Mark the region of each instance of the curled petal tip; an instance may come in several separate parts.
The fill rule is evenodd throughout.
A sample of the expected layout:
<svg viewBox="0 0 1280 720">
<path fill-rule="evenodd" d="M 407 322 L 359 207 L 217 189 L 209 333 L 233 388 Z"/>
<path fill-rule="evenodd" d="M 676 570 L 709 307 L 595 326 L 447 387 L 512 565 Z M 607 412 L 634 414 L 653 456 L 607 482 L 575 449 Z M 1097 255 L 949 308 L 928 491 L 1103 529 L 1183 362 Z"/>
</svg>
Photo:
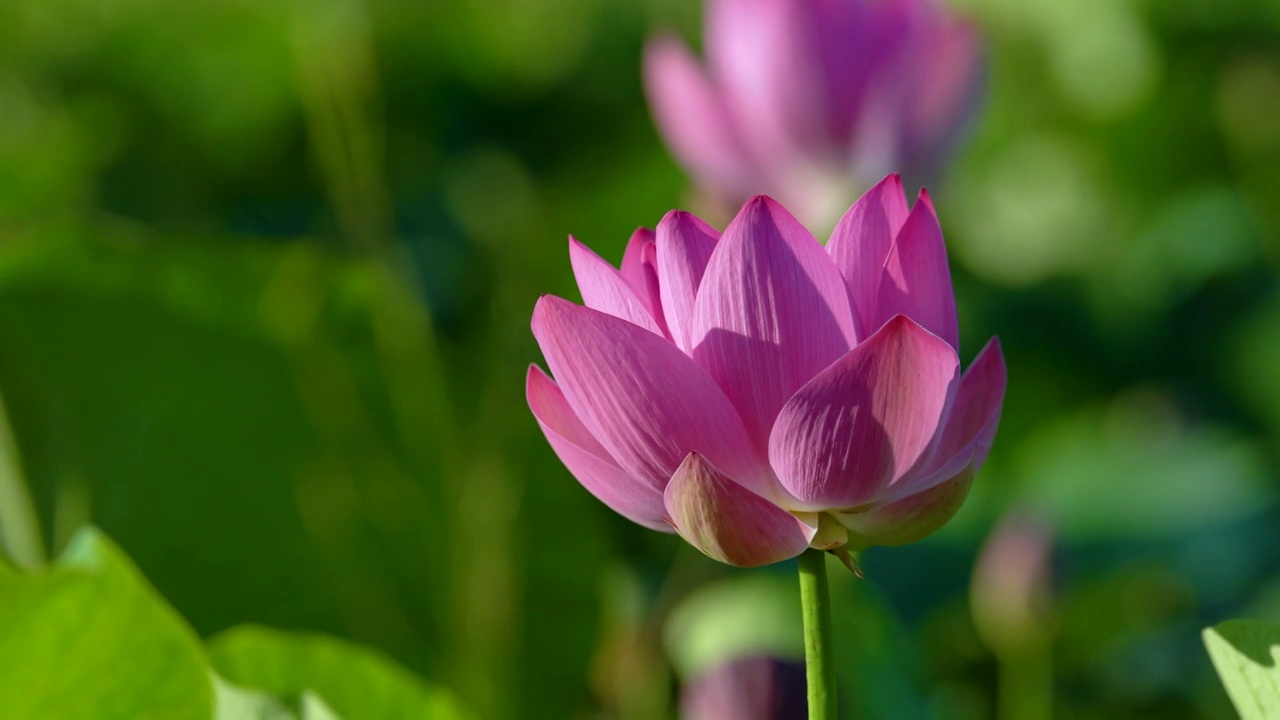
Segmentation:
<svg viewBox="0 0 1280 720">
<path fill-rule="evenodd" d="M 666 226 L 683 221 L 691 214 L 687 211 L 682 209 L 672 209 L 667 212 L 659 223 L 659 226 Z"/>
<path fill-rule="evenodd" d="M 546 374 L 536 363 L 529 363 L 527 369 L 526 376 L 527 380 L 532 376 L 539 374 Z"/>
<path fill-rule="evenodd" d="M 926 186 L 921 188 L 917 196 L 917 204 L 923 204 L 931 213 L 936 214 L 931 196 Z"/>
<path fill-rule="evenodd" d="M 535 304 L 534 313 L 535 317 L 550 312 L 570 302 L 550 293 L 540 294 Z"/>
<path fill-rule="evenodd" d="M 759 208 L 771 210 L 781 207 L 778 202 L 771 197 L 765 194 L 757 194 L 748 199 L 744 205 L 743 210 L 753 210 Z"/>
</svg>

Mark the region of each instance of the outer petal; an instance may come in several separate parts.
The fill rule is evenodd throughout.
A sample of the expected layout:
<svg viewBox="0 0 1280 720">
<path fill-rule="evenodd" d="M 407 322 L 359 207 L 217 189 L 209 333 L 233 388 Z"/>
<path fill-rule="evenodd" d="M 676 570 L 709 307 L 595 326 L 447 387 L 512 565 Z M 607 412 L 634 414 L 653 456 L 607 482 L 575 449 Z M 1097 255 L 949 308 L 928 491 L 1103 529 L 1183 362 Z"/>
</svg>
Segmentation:
<svg viewBox="0 0 1280 720">
<path fill-rule="evenodd" d="M 937 531 L 956 514 L 966 498 L 972 485 L 975 469 L 972 463 L 955 476 L 927 490 L 894 502 L 878 506 L 866 512 L 853 514 L 841 513 L 836 516 L 849 530 L 849 546 L 854 549 L 876 545 L 894 546 L 915 542 Z"/>
<path fill-rule="evenodd" d="M 878 328 L 870 327 L 885 261 L 895 238 L 905 222 L 909 211 L 901 179 L 896 173 L 887 176 L 869 190 L 850 208 L 837 225 L 827 246 L 827 250 L 848 284 L 855 312 L 859 319 L 860 336 L 867 337 Z"/>
<path fill-rule="evenodd" d="M 713 559 L 740 567 L 753 567 L 781 561 L 798 555 L 806 549 L 816 530 L 771 502 L 736 483 L 697 453 L 690 453 L 674 474 L 664 493 L 664 502 L 672 523 L 683 538 Z"/>
<path fill-rule="evenodd" d="M 879 285 L 871 330 L 895 315 L 902 314 L 911 318 L 958 349 L 958 324 L 948 262 L 942 232 L 927 192 L 923 189 L 887 257 Z"/>
<path fill-rule="evenodd" d="M 689 170 L 699 184 L 726 198 L 740 198 L 756 191 L 761 183 L 756 166 L 738 135 L 722 98 L 697 60 L 680 40 L 669 36 L 661 36 L 647 43 L 644 60 L 644 79 L 647 97 L 656 125 L 675 158 Z"/>
<path fill-rule="evenodd" d="M 898 316 L 799 390 L 781 411 L 770 439 L 769 457 L 783 487 L 807 508 L 821 510 L 851 508 L 881 499 L 887 488 L 912 474 L 920 465 L 928 461 L 954 386 L 959 364 L 954 349 L 903 316 Z"/>
<path fill-rule="evenodd" d="M 705 222 L 688 212 L 673 210 L 666 215 L 657 227 L 656 244 L 659 285 L 662 309 L 673 341 L 688 354 L 692 351 L 691 335 L 696 294 L 709 260 L 721 234 Z"/>
<path fill-rule="evenodd" d="M 665 327 L 660 300 L 656 260 L 655 231 L 642 227 L 634 231 L 627 245 L 619 271 L 622 278 L 632 290 L 659 326 Z"/>
<path fill-rule="evenodd" d="M 973 449 L 975 469 L 981 467 L 990 449 L 998 427 L 1007 380 L 1007 370 L 998 338 L 993 337 L 974 360 L 964 374 L 938 450 L 939 465 L 952 455 L 960 454 L 969 449 Z"/>
<path fill-rule="evenodd" d="M 753 446 L 738 415 L 726 397 L 705 372 L 668 341 L 633 324 L 550 295 L 542 297 L 535 306 L 532 330 L 569 404 L 584 425 L 629 476 L 661 489 L 689 452 L 697 450 L 740 481 L 770 495 L 774 490 L 766 465 Z"/>
<path fill-rule="evenodd" d="M 559 387 L 537 366 L 530 366 L 527 376 L 526 393 L 528 404 L 553 450 L 573 476 L 593 495 L 614 511 L 635 522 L 651 529 L 669 532 L 673 529 L 666 521 L 661 488 L 630 477 L 615 462 L 584 426 L 570 407 Z"/>
<path fill-rule="evenodd" d="M 998 338 L 992 338 L 971 364 L 962 377 L 932 461 L 928 469 L 894 489 L 889 499 L 905 497 L 947 481 L 971 464 L 974 474 L 981 468 L 991 447 L 998 427 L 1006 385 L 1006 368 Z"/>
<path fill-rule="evenodd" d="M 844 353 L 856 342 L 855 325 L 844 280 L 821 246 L 784 208 L 762 195 L 749 201 L 725 232 L 712 255 L 697 294 L 693 329 L 694 357 L 720 385 L 735 404 L 754 439 L 764 448 L 778 410 L 799 387 Z"/>
<path fill-rule="evenodd" d="M 659 335 L 665 334 L 647 308 L 618 270 L 594 252 L 571 236 L 569 242 L 570 260 L 584 304 L 588 307 L 631 322 Z"/>
</svg>

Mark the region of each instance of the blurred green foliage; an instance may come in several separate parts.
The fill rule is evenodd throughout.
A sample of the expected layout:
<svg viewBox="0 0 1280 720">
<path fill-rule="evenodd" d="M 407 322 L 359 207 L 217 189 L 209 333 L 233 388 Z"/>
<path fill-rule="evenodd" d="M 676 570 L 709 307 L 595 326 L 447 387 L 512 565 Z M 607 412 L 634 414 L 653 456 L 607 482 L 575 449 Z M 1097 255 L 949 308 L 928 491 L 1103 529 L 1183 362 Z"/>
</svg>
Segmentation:
<svg viewBox="0 0 1280 720">
<path fill-rule="evenodd" d="M 16 718 L 181 718 L 229 720 L 327 720 L 331 718 L 420 718 L 434 720 L 463 720 L 468 716 L 446 690 L 428 687 L 377 654 L 331 638 L 262 631 L 252 627 L 234 629 L 215 643 L 213 668 L 193 631 L 158 597 L 120 550 L 93 528 L 79 530 L 55 565 L 46 572 L 25 573 L 0 564 L 0 606 L 5 620 L 0 630 L 0 649 L 9 660 L 0 685 L 6 716 Z"/>
<path fill-rule="evenodd" d="M 663 25 L 697 39 L 698 4 L 671 1 L 517 0 L 251 2 L 247 0 L 10 0 L 0 5 L 0 381 L 14 440 L 0 475 L 30 484 L 44 545 L 56 554 L 86 520 L 104 528 L 202 637 L 242 623 L 330 633 L 379 648 L 425 677 L 454 689 L 480 718 L 663 717 L 679 684 L 660 629 L 689 593 L 725 573 L 671 538 L 634 528 L 592 500 L 556 462 L 522 404 L 524 366 L 539 359 L 526 324 L 538 293 L 575 296 L 564 248 L 569 232 L 616 261 L 631 230 L 690 200 L 685 181 L 656 138 L 641 96 L 638 59 L 646 32 Z M 878 602 L 850 602 L 846 646 L 878 628 L 896 639 L 862 655 L 859 681 L 889 693 L 891 676 L 940 718 L 989 717 L 996 705 L 997 663 L 971 627 L 966 594 L 973 557 L 992 521 L 1012 505 L 1032 505 L 1061 529 L 1053 663 L 1056 711 L 1067 717 L 1226 717 L 1230 707 L 1199 645 L 1198 627 L 1237 614 L 1280 616 L 1280 506 L 1280 4 L 1247 0 L 957 0 L 990 39 L 988 105 L 935 197 L 952 253 L 966 361 L 991 333 L 1002 337 L 1011 373 L 1001 434 L 971 499 L 953 525 L 919 546 L 869 551 L 862 560 Z"/>
</svg>

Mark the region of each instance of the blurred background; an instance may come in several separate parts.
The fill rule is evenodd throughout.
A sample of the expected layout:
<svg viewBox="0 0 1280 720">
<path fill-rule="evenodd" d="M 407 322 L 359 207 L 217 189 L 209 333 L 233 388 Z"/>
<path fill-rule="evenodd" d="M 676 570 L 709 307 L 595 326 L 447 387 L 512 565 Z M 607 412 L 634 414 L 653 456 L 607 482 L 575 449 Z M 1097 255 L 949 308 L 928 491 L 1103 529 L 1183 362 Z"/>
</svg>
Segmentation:
<svg viewBox="0 0 1280 720">
<path fill-rule="evenodd" d="M 701 7 L 677 0 L 508 0 L 252 2 L 248 0 L 9 0 L 0 5 L 0 387 L 9 423 L 3 476 L 30 486 L 46 551 L 57 553 L 78 526 L 91 521 L 120 543 L 164 596 L 205 636 L 242 622 L 324 631 L 374 646 L 459 694 L 481 718 L 669 718 L 688 677 L 735 652 L 795 653 L 794 567 L 737 572 L 706 559 L 677 539 L 631 525 L 591 498 L 557 462 L 523 403 L 524 368 L 541 360 L 527 326 L 535 298 L 546 291 L 576 299 L 564 242 L 570 232 L 616 263 L 631 231 L 690 201 L 689 184 L 657 138 L 640 90 L 642 40 L 660 26 L 697 41 Z M 1247 0 L 965 0 L 989 42 L 989 91 L 970 138 L 933 192 L 951 252 L 966 363 L 990 334 L 1002 337 L 1011 376 L 1000 437 L 966 507 L 941 533 L 915 546 L 867 551 L 864 581 L 839 579 L 849 707 L 866 717 L 992 717 L 1137 718 L 1230 717 L 1229 706 L 1200 643 L 1199 628 L 1231 616 L 1280 621 L 1280 4 Z M 1012 510 L 1052 539 L 1040 565 L 1000 564 L 1038 588 L 1025 612 L 978 610 L 995 579 L 972 570 L 993 527 Z"/>
</svg>

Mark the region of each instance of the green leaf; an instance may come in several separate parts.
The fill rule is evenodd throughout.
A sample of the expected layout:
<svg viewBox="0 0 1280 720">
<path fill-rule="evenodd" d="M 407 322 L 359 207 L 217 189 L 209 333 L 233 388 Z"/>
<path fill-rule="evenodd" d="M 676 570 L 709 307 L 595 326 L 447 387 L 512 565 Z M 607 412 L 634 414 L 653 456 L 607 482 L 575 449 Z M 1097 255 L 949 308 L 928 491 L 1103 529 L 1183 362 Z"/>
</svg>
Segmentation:
<svg viewBox="0 0 1280 720">
<path fill-rule="evenodd" d="M 468 716 L 448 691 L 427 685 L 384 655 L 337 639 L 321 635 L 283 632 L 255 626 L 240 626 L 220 635 L 210 642 L 210 653 L 214 666 L 221 675 L 236 684 L 261 689 L 276 695 L 287 696 L 311 690 L 328 704 L 337 715 L 347 720 L 380 719 L 462 720 Z M 304 718 L 323 717 L 303 714 Z"/>
<path fill-rule="evenodd" d="M 1204 630 L 1203 636 L 1206 647 L 1227 692 L 1243 720 L 1261 720 L 1280 717 L 1280 628 L 1262 622 L 1243 620 L 1230 620 Z"/>
<path fill-rule="evenodd" d="M 78 531 L 59 561 L 46 572 L 28 575 L 0 565 L 0 702 L 4 717 L 14 720 L 26 718 L 121 718 L 208 719 L 213 710 L 213 687 L 196 637 L 180 618 L 152 590 L 124 554 L 95 529 Z"/>
</svg>

